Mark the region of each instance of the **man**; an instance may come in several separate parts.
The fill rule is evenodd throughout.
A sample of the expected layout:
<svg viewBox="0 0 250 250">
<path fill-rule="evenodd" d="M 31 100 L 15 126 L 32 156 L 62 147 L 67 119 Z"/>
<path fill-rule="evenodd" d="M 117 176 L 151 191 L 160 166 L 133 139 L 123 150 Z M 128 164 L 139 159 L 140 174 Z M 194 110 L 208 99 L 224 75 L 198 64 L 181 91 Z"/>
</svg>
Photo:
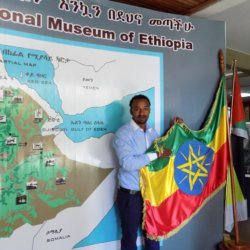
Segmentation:
<svg viewBox="0 0 250 250">
<path fill-rule="evenodd" d="M 140 191 L 139 178 L 139 169 L 143 167 L 152 161 L 158 158 L 169 157 L 172 152 L 170 149 L 165 149 L 161 152 L 153 153 L 146 153 L 146 151 L 155 139 L 159 137 L 157 133 L 147 122 L 150 112 L 150 101 L 145 95 L 137 95 L 132 98 L 130 102 L 130 112 L 132 119 L 129 123 L 124 125 L 116 132 L 113 144 L 120 166 L 118 173 L 119 186 L 117 199 L 121 222 L 122 233 L 121 246 L 121 250 L 137 250 L 136 243 L 138 227 L 142 224 L 142 220 L 143 202 Z M 145 250 L 159 250 L 159 241 L 150 240 L 145 237 Z"/>
</svg>

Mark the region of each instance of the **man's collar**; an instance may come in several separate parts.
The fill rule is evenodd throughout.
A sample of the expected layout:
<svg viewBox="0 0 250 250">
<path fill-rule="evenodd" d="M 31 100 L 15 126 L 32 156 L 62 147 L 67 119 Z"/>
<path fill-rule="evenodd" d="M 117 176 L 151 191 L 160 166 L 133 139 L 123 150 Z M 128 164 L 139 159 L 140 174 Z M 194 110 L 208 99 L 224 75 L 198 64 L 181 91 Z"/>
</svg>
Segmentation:
<svg viewBox="0 0 250 250">
<path fill-rule="evenodd" d="M 138 130 L 138 129 L 142 131 L 143 131 L 143 129 L 139 127 L 139 125 L 132 119 L 131 118 L 130 124 L 132 127 L 134 131 Z M 152 128 L 147 122 L 146 125 L 146 130 L 148 130 L 149 132 L 153 129 Z"/>
</svg>

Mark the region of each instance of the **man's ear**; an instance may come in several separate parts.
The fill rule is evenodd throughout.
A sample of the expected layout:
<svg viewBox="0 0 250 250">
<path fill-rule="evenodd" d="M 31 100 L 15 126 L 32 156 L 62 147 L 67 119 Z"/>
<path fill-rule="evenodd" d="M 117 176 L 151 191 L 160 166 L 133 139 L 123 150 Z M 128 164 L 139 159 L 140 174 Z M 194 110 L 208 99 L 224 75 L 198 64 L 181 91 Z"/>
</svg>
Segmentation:
<svg viewBox="0 0 250 250">
<path fill-rule="evenodd" d="M 130 113 L 132 116 L 132 108 L 130 108 Z"/>
</svg>

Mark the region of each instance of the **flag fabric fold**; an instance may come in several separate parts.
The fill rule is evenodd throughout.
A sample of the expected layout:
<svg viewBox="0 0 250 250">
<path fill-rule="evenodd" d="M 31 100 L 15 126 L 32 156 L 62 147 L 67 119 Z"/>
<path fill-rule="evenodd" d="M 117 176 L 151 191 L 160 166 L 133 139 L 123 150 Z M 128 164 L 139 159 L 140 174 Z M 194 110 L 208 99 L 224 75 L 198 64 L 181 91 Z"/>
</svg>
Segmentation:
<svg viewBox="0 0 250 250">
<path fill-rule="evenodd" d="M 228 169 L 227 180 L 226 188 L 225 205 L 225 231 L 230 232 L 231 232 L 234 226 L 233 208 L 232 191 L 230 173 L 230 169 Z M 236 203 L 237 217 L 238 221 L 244 221 L 248 219 L 247 206 L 247 200 L 245 199 L 238 181 L 237 175 L 236 174 L 234 170 L 234 186 L 236 199 Z"/>
<path fill-rule="evenodd" d="M 149 238 L 159 240 L 167 238 L 179 231 L 205 204 L 209 199 L 225 186 L 227 171 L 228 159 L 227 116 L 227 110 L 225 90 L 225 77 L 223 76 L 221 80 L 212 106 L 203 128 L 197 131 L 190 130 L 184 123 L 175 123 L 164 136 L 156 140 L 150 148 L 148 152 L 156 152 L 166 148 L 171 148 L 173 152 L 169 158 L 163 159 L 157 159 L 140 170 L 140 181 L 142 196 L 144 201 L 143 222 L 143 226 Z"/>
</svg>

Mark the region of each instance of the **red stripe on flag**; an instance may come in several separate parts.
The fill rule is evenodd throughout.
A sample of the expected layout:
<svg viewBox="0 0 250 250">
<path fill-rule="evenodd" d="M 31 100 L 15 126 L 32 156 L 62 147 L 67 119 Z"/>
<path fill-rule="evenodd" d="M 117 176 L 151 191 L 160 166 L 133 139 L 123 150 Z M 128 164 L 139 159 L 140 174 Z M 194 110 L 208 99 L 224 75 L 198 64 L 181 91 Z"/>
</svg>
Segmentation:
<svg viewBox="0 0 250 250">
<path fill-rule="evenodd" d="M 245 120 L 245 114 L 242 100 L 240 87 L 239 78 L 237 73 L 236 71 L 235 78 L 234 95 L 233 101 L 232 116 L 232 125 L 236 124 L 237 123 Z"/>
<path fill-rule="evenodd" d="M 149 236 L 153 237 L 155 236 L 166 237 L 169 232 L 177 229 L 196 212 L 197 209 L 199 209 L 209 196 L 213 194 L 226 180 L 226 172 L 228 160 L 227 149 L 227 143 L 222 145 L 222 146 L 215 156 L 207 184 L 199 196 L 194 196 L 188 195 L 179 190 L 169 197 L 164 201 L 157 207 L 152 207 L 147 199 L 145 203 L 146 209 L 146 213 L 144 219 L 144 228 Z"/>
</svg>

